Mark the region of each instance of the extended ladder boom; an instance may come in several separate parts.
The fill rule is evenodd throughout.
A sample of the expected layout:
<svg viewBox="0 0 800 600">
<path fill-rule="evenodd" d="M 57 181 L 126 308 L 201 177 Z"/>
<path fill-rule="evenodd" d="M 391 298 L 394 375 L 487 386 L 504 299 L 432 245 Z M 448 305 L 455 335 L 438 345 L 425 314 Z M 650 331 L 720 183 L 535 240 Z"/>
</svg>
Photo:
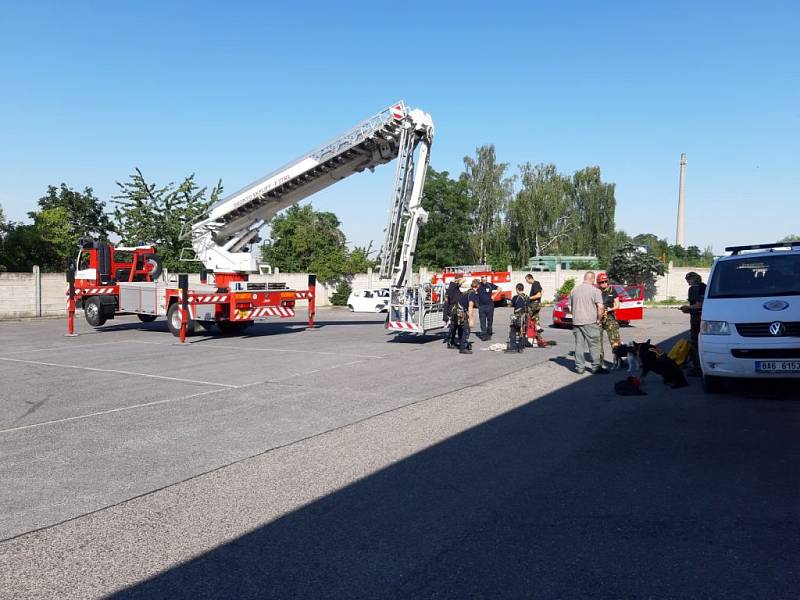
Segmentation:
<svg viewBox="0 0 800 600">
<path fill-rule="evenodd" d="M 191 238 L 193 249 L 206 268 L 215 272 L 248 273 L 257 272 L 257 260 L 245 247 L 255 242 L 261 227 L 282 210 L 351 175 L 398 158 L 398 169 L 382 256 L 382 275 L 388 276 L 390 269 L 394 271 L 396 284 L 404 285 L 410 272 L 418 228 L 428 215 L 421 209 L 420 202 L 433 134 L 433 124 L 430 116 L 419 110 L 407 110 L 403 102 L 398 102 L 358 125 L 349 131 L 268 175 L 228 196 L 212 207 L 206 217 L 191 227 Z M 419 167 L 415 170 L 414 152 L 420 142 Z M 403 238 L 402 246 L 398 240 L 402 231 Z"/>
</svg>

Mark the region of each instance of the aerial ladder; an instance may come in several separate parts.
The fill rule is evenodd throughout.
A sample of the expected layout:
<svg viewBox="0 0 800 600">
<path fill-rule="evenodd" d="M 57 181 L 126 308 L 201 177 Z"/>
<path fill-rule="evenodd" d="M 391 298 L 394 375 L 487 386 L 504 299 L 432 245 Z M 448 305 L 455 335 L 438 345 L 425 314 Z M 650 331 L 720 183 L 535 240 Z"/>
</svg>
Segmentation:
<svg viewBox="0 0 800 600">
<path fill-rule="evenodd" d="M 188 319 L 204 327 L 215 325 L 223 331 L 240 331 L 255 320 L 273 316 L 294 317 L 295 300 L 309 299 L 309 324 L 313 324 L 315 281 L 310 277 L 308 290 L 270 289 L 262 282 L 249 282 L 249 275 L 260 272 L 257 257 L 248 250 L 259 241 L 259 231 L 280 211 L 349 176 L 394 160 L 398 161 L 381 255 L 380 277 L 391 279 L 391 302 L 387 327 L 390 331 L 420 333 L 443 326 L 442 304 L 443 294 L 435 285 L 412 283 L 413 260 L 419 228 L 427 219 L 421 200 L 434 132 L 432 117 L 418 109 L 408 110 L 402 101 L 392 105 L 343 134 L 219 201 L 200 219 L 186 227 L 183 235 L 191 244 L 195 259 L 205 265 L 200 285 L 191 288 L 148 276 L 147 265 L 153 262 L 155 249 L 146 247 L 136 252 L 132 263 L 116 262 L 114 249 L 92 241 L 81 249 L 89 254 L 88 269 L 78 270 L 75 276 L 79 307 L 83 307 L 90 325 L 101 325 L 118 312 L 136 312 L 144 322 L 165 314 L 170 328 L 177 336 L 183 317 L 176 304 L 186 298 Z"/>
</svg>

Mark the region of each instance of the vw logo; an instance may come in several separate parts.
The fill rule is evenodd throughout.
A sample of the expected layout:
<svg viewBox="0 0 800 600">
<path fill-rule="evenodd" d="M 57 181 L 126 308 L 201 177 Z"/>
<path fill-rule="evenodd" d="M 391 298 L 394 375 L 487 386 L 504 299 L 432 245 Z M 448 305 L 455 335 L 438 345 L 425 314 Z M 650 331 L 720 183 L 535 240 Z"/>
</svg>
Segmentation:
<svg viewBox="0 0 800 600">
<path fill-rule="evenodd" d="M 790 306 L 787 302 L 780 300 L 774 300 L 764 303 L 763 306 L 764 308 L 771 311 L 779 311 L 784 310 Z"/>
<path fill-rule="evenodd" d="M 781 322 L 772 322 L 769 327 L 769 331 L 772 336 L 780 336 L 784 335 L 786 329 L 784 324 Z"/>
</svg>

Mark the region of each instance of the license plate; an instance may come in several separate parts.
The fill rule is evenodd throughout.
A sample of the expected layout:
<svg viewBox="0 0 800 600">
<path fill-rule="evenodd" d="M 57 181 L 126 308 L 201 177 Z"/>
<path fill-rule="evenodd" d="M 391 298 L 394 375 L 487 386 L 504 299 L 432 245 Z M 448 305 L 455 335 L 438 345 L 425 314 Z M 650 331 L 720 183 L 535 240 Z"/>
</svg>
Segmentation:
<svg viewBox="0 0 800 600">
<path fill-rule="evenodd" d="M 573 319 L 573 315 L 571 314 L 566 314 L 563 316 L 563 320 L 571 320 Z"/>
<path fill-rule="evenodd" d="M 755 361 L 755 371 L 761 373 L 793 373 L 800 372 L 800 361 L 784 361 L 779 360 L 775 361 Z"/>
</svg>

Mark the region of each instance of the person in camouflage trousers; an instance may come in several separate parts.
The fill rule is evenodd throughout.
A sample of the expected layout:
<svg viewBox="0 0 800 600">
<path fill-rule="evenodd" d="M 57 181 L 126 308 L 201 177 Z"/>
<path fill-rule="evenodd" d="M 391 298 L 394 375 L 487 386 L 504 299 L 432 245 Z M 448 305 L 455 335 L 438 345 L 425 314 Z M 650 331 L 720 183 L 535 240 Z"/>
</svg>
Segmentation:
<svg viewBox="0 0 800 600">
<path fill-rule="evenodd" d="M 616 318 L 616 312 L 620 305 L 619 297 L 615 289 L 610 285 L 608 277 L 606 273 L 600 273 L 597 277 L 597 283 L 602 295 L 603 300 L 604 312 L 600 325 L 601 329 L 601 339 L 600 358 L 602 366 L 604 358 L 604 354 L 603 331 L 607 335 L 612 351 L 621 344 L 620 329 L 619 324 Z"/>
</svg>

